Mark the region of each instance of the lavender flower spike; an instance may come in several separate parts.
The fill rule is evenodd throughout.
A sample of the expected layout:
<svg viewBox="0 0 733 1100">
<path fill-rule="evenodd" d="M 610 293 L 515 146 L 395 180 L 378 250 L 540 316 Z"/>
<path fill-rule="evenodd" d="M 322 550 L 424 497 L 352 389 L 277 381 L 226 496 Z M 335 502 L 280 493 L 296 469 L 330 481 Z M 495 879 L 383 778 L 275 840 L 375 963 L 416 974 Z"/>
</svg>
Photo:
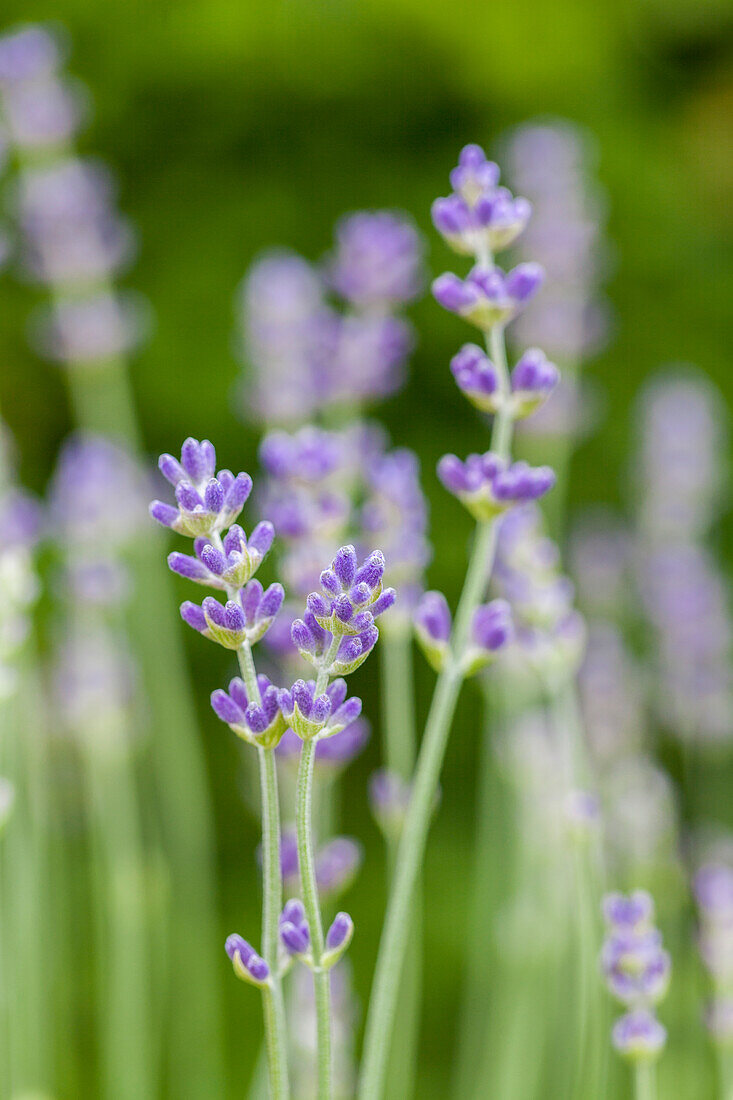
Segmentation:
<svg viewBox="0 0 733 1100">
<path fill-rule="evenodd" d="M 254 948 L 238 934 L 231 934 L 226 940 L 225 949 L 228 956 L 232 962 L 235 974 L 242 980 L 261 988 L 269 983 L 270 977 L 270 971 L 266 962 L 255 952 Z"/>
<path fill-rule="evenodd" d="M 438 475 L 445 488 L 458 497 L 477 520 L 491 520 L 513 505 L 538 499 L 553 487 L 556 474 L 548 467 L 530 467 L 526 462 L 520 461 L 509 464 L 491 451 L 482 455 L 472 454 L 463 463 L 454 455 L 445 455 L 438 464 Z"/>
<path fill-rule="evenodd" d="M 434 296 L 440 305 L 449 311 L 457 314 L 483 331 L 489 331 L 496 325 L 505 325 L 516 316 L 538 290 L 543 280 L 543 271 L 539 264 L 527 263 L 519 265 L 506 275 L 500 268 L 474 267 L 464 281 L 453 273 L 445 273 L 435 280 L 432 287 Z"/>
<path fill-rule="evenodd" d="M 396 594 L 393 588 L 383 589 L 382 582 L 385 566 L 384 554 L 377 550 L 372 552 L 357 569 L 357 553 L 352 545 L 340 547 L 329 568 L 320 575 L 321 593 L 310 593 L 306 604 L 321 627 L 334 635 L 358 635 L 373 624 L 374 620 L 394 603 Z"/>
<path fill-rule="evenodd" d="M 666 1043 L 667 1033 L 665 1028 L 648 1009 L 638 1008 L 621 1017 L 613 1027 L 612 1036 L 613 1045 L 622 1057 L 634 1062 L 652 1061 L 658 1057 Z"/>
<path fill-rule="evenodd" d="M 175 488 L 177 508 L 156 500 L 150 505 L 150 513 L 159 523 L 192 538 L 214 534 L 230 526 L 237 518 L 251 491 L 253 481 L 247 473 L 240 473 L 235 477 L 230 470 L 221 470 L 214 476 L 216 456 L 213 446 L 208 440 L 200 441 L 190 438 L 183 443 L 180 462 L 168 453 L 160 456 L 159 465 L 161 472 Z"/>
<path fill-rule="evenodd" d="M 330 274 L 332 284 L 340 295 L 358 308 L 385 308 L 407 302 L 416 297 L 422 286 L 421 270 L 423 249 L 421 239 L 414 227 L 405 217 L 399 217 L 387 211 L 357 213 L 342 220 L 337 227 L 337 251 L 331 263 Z"/>
<path fill-rule="evenodd" d="M 257 678 L 261 702 L 250 701 L 244 682 L 239 678 L 235 678 L 230 682 L 228 693 L 219 688 L 211 694 L 212 707 L 219 718 L 228 725 L 236 735 L 249 743 L 273 749 L 278 744 L 286 729 L 286 722 L 279 707 L 279 689 L 265 676 L 260 674 Z"/>
</svg>

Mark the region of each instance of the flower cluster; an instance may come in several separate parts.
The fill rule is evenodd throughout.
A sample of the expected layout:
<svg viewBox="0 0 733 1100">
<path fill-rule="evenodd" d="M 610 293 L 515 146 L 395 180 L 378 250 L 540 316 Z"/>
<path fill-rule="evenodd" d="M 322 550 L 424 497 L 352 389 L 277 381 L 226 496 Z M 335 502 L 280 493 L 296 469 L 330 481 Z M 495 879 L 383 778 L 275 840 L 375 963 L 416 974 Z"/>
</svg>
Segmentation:
<svg viewBox="0 0 733 1100">
<path fill-rule="evenodd" d="M 224 590 L 228 598 L 224 605 L 209 595 L 200 605 L 186 600 L 181 606 L 181 617 L 196 631 L 225 648 L 236 651 L 253 646 L 263 638 L 276 617 L 284 599 L 284 588 L 276 581 L 266 589 L 254 576 L 272 544 L 275 529 L 267 520 L 257 524 L 249 540 L 241 527 L 234 523 L 251 491 L 252 481 L 248 474 L 222 470 L 216 475 L 216 454 L 212 443 L 188 438 L 182 447 L 180 460 L 166 453 L 159 460 L 160 471 L 175 488 L 178 508 L 157 500 L 150 504 L 150 514 L 160 523 L 194 539 L 195 556 L 174 552 L 168 558 L 169 569 L 201 585 Z M 241 678 L 232 679 L 228 692 L 216 690 L 211 699 L 214 711 L 242 740 L 271 749 L 277 744 L 288 726 L 280 707 L 279 689 L 262 676 L 255 679 L 249 690 Z"/>
<path fill-rule="evenodd" d="M 608 309 L 598 289 L 609 265 L 602 236 L 605 218 L 605 200 L 592 176 L 595 152 L 586 134 L 568 122 L 531 123 L 514 131 L 506 143 L 505 152 L 509 177 L 532 201 L 533 215 L 519 243 L 519 257 L 540 260 L 547 274 L 547 288 L 517 320 L 514 335 L 521 345 L 539 344 L 568 370 L 551 399 L 538 415 L 520 425 L 521 432 L 544 436 L 572 437 L 581 431 L 583 417 L 587 415 L 587 398 L 574 374 L 574 368 L 602 347 L 609 330 Z"/>
<path fill-rule="evenodd" d="M 337 227 L 335 250 L 320 271 L 292 252 L 268 253 L 254 264 L 243 283 L 241 298 L 244 355 L 254 374 L 245 394 L 249 410 L 272 424 L 296 424 L 334 405 L 349 405 L 391 394 L 401 384 L 404 363 L 413 345 L 412 328 L 397 312 L 418 294 L 422 285 L 422 240 L 405 216 L 380 211 L 358 213 L 343 219 Z M 341 308 L 335 308 L 327 298 L 330 290 L 341 298 Z"/>
<path fill-rule="evenodd" d="M 475 266 L 464 280 L 453 273 L 442 274 L 433 284 L 433 293 L 436 299 L 445 309 L 458 315 L 483 331 L 489 331 L 496 325 L 504 326 L 515 317 L 539 289 L 543 278 L 542 268 L 537 264 L 520 264 L 507 274 L 497 267 Z"/>
<path fill-rule="evenodd" d="M 470 639 L 462 659 L 462 671 L 465 676 L 473 675 L 488 664 L 513 636 L 513 624 L 509 605 L 504 599 L 496 599 L 476 608 L 472 617 Z M 423 596 L 416 609 L 414 619 L 416 637 L 428 661 L 436 671 L 440 671 L 449 657 L 452 617 L 448 603 L 443 594 L 437 591 L 429 591 Z"/>
<path fill-rule="evenodd" d="M 661 935 L 653 925 L 654 908 L 651 896 L 644 891 L 638 890 L 628 896 L 610 893 L 603 900 L 603 912 L 607 927 L 607 934 L 601 953 L 602 970 L 610 992 L 631 1011 L 618 1020 L 613 1030 L 613 1042 L 619 1053 L 631 1060 L 652 1060 L 658 1056 L 666 1040 L 666 1031 L 653 1014 L 653 1006 L 664 997 L 668 987 L 671 967 L 668 953 L 663 949 Z"/>
<path fill-rule="evenodd" d="M 43 354 L 70 366 L 95 365 L 112 360 L 138 343 L 145 329 L 145 308 L 134 295 L 115 292 L 110 285 L 113 277 L 129 264 L 134 252 L 134 233 L 114 208 L 115 190 L 107 173 L 96 164 L 73 156 L 70 146 L 82 121 L 81 98 L 77 89 L 61 72 L 63 54 L 55 37 L 41 27 L 25 27 L 5 37 L 0 45 L 0 104 L 10 143 L 18 152 L 23 167 L 11 192 L 11 211 L 19 230 L 19 257 L 27 275 L 54 290 L 54 303 L 38 311 L 33 324 L 33 340 Z"/>
<path fill-rule="evenodd" d="M 678 737 L 707 745 L 726 743 L 731 736 L 733 622 L 728 609 L 725 581 L 705 542 L 707 534 L 719 511 L 723 489 L 723 467 L 718 457 L 727 447 L 720 413 L 721 398 L 708 381 L 690 372 L 650 383 L 642 397 L 639 414 L 641 441 L 638 471 L 640 545 L 637 557 L 639 564 L 639 590 L 654 639 L 657 708 L 664 725 Z"/>
<path fill-rule="evenodd" d="M 525 461 L 508 462 L 490 450 L 482 455 L 471 453 L 464 462 L 454 455 L 443 456 L 438 466 L 438 474 L 444 486 L 459 499 L 477 520 L 492 520 L 515 505 L 538 499 L 551 489 L 556 478 L 550 467 L 531 467 Z"/>
<path fill-rule="evenodd" d="M 329 568 L 321 574 L 321 593 L 314 592 L 309 595 L 304 617 L 293 622 L 291 632 L 292 640 L 302 657 L 317 667 L 321 667 L 326 653 L 332 654 L 329 669 L 330 676 L 343 676 L 356 670 L 371 652 L 379 636 L 374 620 L 395 602 L 395 590 L 381 588 L 385 564 L 382 552 L 374 551 L 359 567 L 354 546 L 340 547 Z"/>
<path fill-rule="evenodd" d="M 332 899 L 347 890 L 352 883 L 360 868 L 363 860 L 363 849 L 354 839 L 344 836 L 335 836 L 319 847 L 315 853 L 315 873 L 317 886 L 320 897 Z M 292 831 L 286 830 L 282 834 L 280 851 L 283 886 L 286 893 L 296 893 L 300 887 L 300 872 L 296 834 Z"/>
<path fill-rule="evenodd" d="M 16 486 L 10 456 L 11 445 L 9 436 L 0 421 L 0 702 L 17 692 L 19 685 L 17 658 L 30 632 L 30 614 L 39 594 L 39 586 L 34 567 L 33 553 L 41 532 L 43 521 L 40 507 L 34 499 Z"/>
<path fill-rule="evenodd" d="M 699 947 L 701 957 L 712 982 L 712 996 L 706 1010 L 706 1022 L 709 1033 L 716 1044 L 727 1047 L 733 1039 L 733 870 L 729 863 L 720 860 L 708 862 L 702 865 L 695 876 L 693 886 L 700 920 Z"/>
<path fill-rule="evenodd" d="M 313 968 L 315 964 L 311 952 L 311 941 L 310 930 L 303 905 L 299 900 L 294 899 L 287 902 L 280 917 L 279 930 L 281 940 L 288 954 L 296 957 L 308 967 Z M 348 913 L 338 912 L 325 935 L 325 949 L 318 964 L 321 968 L 329 969 L 337 963 L 348 947 L 353 935 L 354 925 Z"/>
<path fill-rule="evenodd" d="M 511 511 L 501 522 L 494 581 L 497 592 L 509 602 L 516 622 L 515 646 L 511 655 L 517 668 L 521 670 L 529 668 L 546 678 L 566 677 L 578 668 L 584 650 L 585 638 L 585 623 L 573 606 L 574 586 L 560 571 L 559 553 L 556 545 L 545 535 L 541 511 L 531 503 Z"/>
<path fill-rule="evenodd" d="M 499 373 L 484 351 L 475 344 L 465 344 L 451 361 L 451 370 L 460 389 L 480 411 L 494 414 L 504 405 L 515 420 L 532 414 L 546 401 L 559 381 L 559 372 L 556 366 L 548 361 L 541 350 L 534 348 L 528 350 L 520 357 L 511 373 L 509 394 L 501 393 Z"/>
</svg>

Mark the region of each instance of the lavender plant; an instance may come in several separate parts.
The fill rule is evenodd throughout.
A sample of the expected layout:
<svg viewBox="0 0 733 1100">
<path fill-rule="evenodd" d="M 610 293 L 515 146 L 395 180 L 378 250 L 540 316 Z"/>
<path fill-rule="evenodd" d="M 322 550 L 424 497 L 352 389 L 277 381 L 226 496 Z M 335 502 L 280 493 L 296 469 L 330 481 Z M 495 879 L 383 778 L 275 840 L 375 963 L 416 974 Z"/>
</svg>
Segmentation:
<svg viewBox="0 0 733 1100">
<path fill-rule="evenodd" d="M 180 609 L 185 621 L 205 637 L 237 653 L 242 676 L 212 695 L 213 710 L 240 738 L 257 748 L 260 766 L 263 831 L 263 907 L 261 955 L 237 933 L 229 937 L 225 946 L 237 976 L 262 990 L 272 1097 L 289 1095 L 284 1009 L 281 982 L 288 958 L 296 958 L 312 970 L 316 1004 L 319 1097 L 331 1096 L 331 1023 L 329 971 L 345 951 L 354 931 L 349 915 L 340 912 L 324 937 L 313 838 L 313 778 L 317 744 L 343 732 L 360 716 L 361 701 L 347 697 L 346 677 L 365 661 L 379 637 L 375 619 L 394 603 L 395 589 L 383 588 L 384 557 L 376 550 L 359 567 L 354 546 L 343 546 L 320 577 L 320 592 L 310 593 L 304 617 L 292 622 L 292 640 L 300 654 L 316 671 L 316 680 L 297 679 L 290 688 L 280 690 L 256 672 L 252 647 L 264 637 L 283 603 L 284 588 L 277 582 L 264 591 L 254 574 L 273 541 L 274 528 L 263 521 L 247 539 L 236 520 L 253 486 L 249 475 L 222 470 L 215 477 L 215 452 L 210 442 L 188 439 L 183 445 L 180 462 L 170 455 L 161 456 L 160 469 L 175 488 L 177 507 L 155 500 L 150 512 L 158 522 L 194 539 L 195 556 L 171 554 L 169 567 L 199 583 L 226 591 L 226 605 L 209 596 L 199 605 L 186 601 Z M 291 900 L 282 910 L 282 867 L 279 801 L 274 751 L 288 728 L 302 741 L 296 805 L 297 851 L 303 901 Z M 279 940 L 287 951 L 285 965 L 278 951 Z"/>
<path fill-rule="evenodd" d="M 492 633 L 485 625 L 496 614 L 481 610 L 493 567 L 500 516 L 518 502 L 538 498 L 552 486 L 552 471 L 509 462 L 512 433 L 518 410 L 512 396 L 504 343 L 504 328 L 535 293 L 542 280 L 542 269 L 532 263 L 522 264 L 507 275 L 493 264 L 493 251 L 507 246 L 519 235 L 529 216 L 528 205 L 497 186 L 499 171 L 478 146 L 466 146 L 450 179 L 455 192 L 447 199 L 437 201 L 432 211 L 437 227 L 458 251 L 472 255 L 477 262 L 465 280 L 452 273 L 441 276 L 432 287 L 438 303 L 477 326 L 485 336 L 490 367 L 497 374 L 497 405 L 490 451 L 461 462 L 456 456 L 445 456 L 438 471 L 445 486 L 464 503 L 477 521 L 476 535 L 454 626 L 444 611 L 427 630 L 429 638 L 435 629 L 443 656 L 417 762 L 411 799 L 402 830 L 367 1019 L 359 1095 L 364 1099 L 381 1096 L 385 1072 L 387 1039 L 393 1024 L 400 971 L 409 935 L 410 900 L 424 852 L 429 821 L 459 691 L 466 676 L 492 657 Z"/>
<path fill-rule="evenodd" d="M 614 1025 L 612 1035 L 613 1044 L 620 1055 L 634 1065 L 636 1100 L 652 1100 L 656 1094 L 654 1064 L 666 1043 L 666 1030 L 656 1018 L 653 1008 L 666 994 L 670 977 L 670 957 L 663 948 L 661 935 L 653 925 L 654 908 L 651 896 L 644 891 L 638 890 L 629 895 L 609 894 L 604 898 L 603 913 L 608 929 L 601 956 L 602 970 L 609 992 L 629 1010 Z"/>
<path fill-rule="evenodd" d="M 0 125 L 9 160 L 10 255 L 25 277 L 44 288 L 48 301 L 34 312 L 30 327 L 34 349 L 62 366 L 76 424 L 83 432 L 110 436 L 131 455 L 140 449 L 140 435 L 127 375 L 127 358 L 138 346 L 146 330 L 147 307 L 137 295 L 114 286 L 135 255 L 135 233 L 115 208 L 116 189 L 110 174 L 94 160 L 75 155 L 75 142 L 87 115 L 88 97 L 65 73 L 66 51 L 60 37 L 44 26 L 23 25 L 0 38 Z M 165 1037 L 177 1093 L 192 1096 L 204 1086 L 213 1097 L 223 1089 L 218 999 L 207 944 L 214 925 L 211 822 L 202 766 L 179 640 L 164 615 L 158 632 L 148 630 L 142 609 L 161 596 L 159 586 L 152 587 L 155 540 L 144 535 L 128 552 L 133 560 L 131 598 L 137 612 L 130 616 L 130 633 L 139 652 L 157 732 L 149 747 L 160 801 L 160 823 L 170 861 L 177 928 L 190 944 L 197 942 L 187 975 L 172 965 L 170 979 L 182 989 L 199 988 L 190 1015 L 174 1014 Z M 190 1034 L 209 1035 L 196 1056 Z"/>
<path fill-rule="evenodd" d="M 350 215 L 338 223 L 335 248 L 318 271 L 291 253 L 271 253 L 254 264 L 245 281 L 242 296 L 246 359 L 253 375 L 247 388 L 250 409 L 258 409 L 268 422 L 286 424 L 291 432 L 271 431 L 262 442 L 261 459 L 268 475 L 265 502 L 281 537 L 281 573 L 294 600 L 307 596 L 325 557 L 331 557 L 339 543 L 350 537 L 364 550 L 376 542 L 385 548 L 390 581 L 400 588 L 400 603 L 387 623 L 380 649 L 384 751 L 387 764 L 406 784 L 414 763 L 416 734 L 413 708 L 411 614 L 422 589 L 422 574 L 430 554 L 425 537 L 426 513 L 416 457 L 403 448 L 390 452 L 384 431 L 361 418 L 365 404 L 387 397 L 404 381 L 406 356 L 413 343 L 412 330 L 401 311 L 422 286 L 422 245 L 416 230 L 405 216 L 377 210 Z M 393 1034 L 390 1078 L 398 1091 L 410 1092 L 414 1069 L 419 999 L 421 945 L 417 929 L 419 901 L 416 891 L 411 956 L 403 978 L 398 1023 Z M 317 819 L 327 833 L 335 824 L 337 792 L 331 781 L 316 785 Z M 286 614 L 268 639 L 277 645 L 278 659 L 290 663 Z M 387 837 L 389 867 L 393 868 L 396 836 Z M 329 291 L 340 298 L 338 310 L 330 303 Z M 327 781 L 333 772 L 317 770 L 317 777 Z M 305 418 L 311 421 L 293 432 Z"/>
</svg>

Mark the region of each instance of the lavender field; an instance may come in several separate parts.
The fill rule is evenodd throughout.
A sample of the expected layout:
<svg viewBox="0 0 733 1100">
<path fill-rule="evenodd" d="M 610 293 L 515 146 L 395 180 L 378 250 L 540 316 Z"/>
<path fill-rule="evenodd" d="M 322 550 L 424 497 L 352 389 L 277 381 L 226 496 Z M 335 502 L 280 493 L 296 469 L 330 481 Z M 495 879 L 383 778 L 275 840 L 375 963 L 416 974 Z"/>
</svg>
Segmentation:
<svg viewBox="0 0 733 1100">
<path fill-rule="evenodd" d="M 730 484 L 731 95 L 731 14 L 719 0 L 604 10 L 584 0 L 565 7 L 330 3 L 90 5 L 87 0 L 23 6 L 9 0 L 0 39 L 0 1100 L 484 1100 L 733 1100 L 733 631 Z"/>
</svg>

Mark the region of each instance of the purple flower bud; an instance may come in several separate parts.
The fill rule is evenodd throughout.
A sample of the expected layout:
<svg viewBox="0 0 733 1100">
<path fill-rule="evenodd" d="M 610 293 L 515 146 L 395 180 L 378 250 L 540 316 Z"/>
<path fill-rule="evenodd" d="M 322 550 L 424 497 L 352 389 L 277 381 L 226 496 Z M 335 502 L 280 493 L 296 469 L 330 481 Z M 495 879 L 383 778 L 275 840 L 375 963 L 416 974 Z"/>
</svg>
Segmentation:
<svg viewBox="0 0 733 1100">
<path fill-rule="evenodd" d="M 236 975 L 244 980 L 250 980 L 257 984 L 262 984 L 268 980 L 270 971 L 267 964 L 242 937 L 236 934 L 232 934 L 226 940 L 225 949 L 234 966 Z"/>
<path fill-rule="evenodd" d="M 219 718 L 224 722 L 230 725 L 243 725 L 245 721 L 245 714 L 233 699 L 226 692 L 221 689 L 216 689 L 211 696 L 211 701 L 212 707 Z"/>
<path fill-rule="evenodd" d="M 451 369 L 459 387 L 478 409 L 485 412 L 496 412 L 497 404 L 498 376 L 494 366 L 483 351 L 474 344 L 465 344 L 451 361 Z"/>
<path fill-rule="evenodd" d="M 326 934 L 325 947 L 330 951 L 339 949 L 353 934 L 353 922 L 349 914 L 342 912 L 338 912 Z"/>
<path fill-rule="evenodd" d="M 669 980 L 670 970 L 670 956 L 662 949 L 660 933 L 654 929 L 644 931 L 620 931 L 611 933 L 604 943 L 601 958 L 603 972 L 610 991 L 624 1004 L 653 1003 L 664 997 Z"/>
<path fill-rule="evenodd" d="M 505 645 L 512 633 L 511 607 L 506 600 L 497 599 L 476 609 L 473 619 L 472 628 L 473 641 L 480 648 L 493 652 Z"/>
<path fill-rule="evenodd" d="M 438 465 L 438 475 L 445 487 L 460 499 L 472 514 L 479 520 L 492 519 L 511 505 L 537 499 L 551 488 L 555 480 L 554 472 L 548 467 L 531 468 L 526 462 L 517 462 L 509 466 L 490 451 L 482 455 L 469 455 L 463 464 L 454 455 L 443 456 Z"/>
<path fill-rule="evenodd" d="M 341 221 L 337 229 L 337 250 L 330 267 L 331 282 L 339 294 L 358 307 L 390 306 L 409 301 L 416 296 L 422 286 L 422 241 L 414 227 L 407 219 L 385 211 L 356 213 Z"/>
<path fill-rule="evenodd" d="M 336 555 L 332 564 L 332 570 L 338 579 L 343 589 L 351 587 L 356 573 L 357 565 L 357 556 L 354 546 L 348 545 L 340 548 Z"/>
<path fill-rule="evenodd" d="M 254 953 L 254 949 L 239 934 L 232 934 L 227 937 L 225 944 L 226 952 L 231 961 L 235 958 L 235 954 L 239 954 L 244 964 L 247 960 Z"/>
<path fill-rule="evenodd" d="M 524 304 L 534 295 L 541 285 L 544 279 L 544 270 L 540 264 L 532 263 L 521 263 L 506 276 L 506 289 L 510 297 L 520 304 Z"/>
<path fill-rule="evenodd" d="M 440 591 L 429 591 L 424 594 L 415 613 L 415 625 L 431 643 L 445 643 L 449 642 L 452 625 L 452 616 L 445 596 Z"/>
<path fill-rule="evenodd" d="M 179 514 L 177 509 L 160 501 L 154 500 L 149 507 L 150 515 L 163 526 L 172 527 L 177 520 Z"/>
<path fill-rule="evenodd" d="M 499 268 L 474 267 L 465 280 L 451 273 L 440 276 L 433 284 L 433 293 L 437 301 L 446 309 L 456 313 L 483 330 L 488 330 L 498 324 L 505 324 L 515 316 L 538 288 L 542 279 L 542 270 L 539 265 L 522 264 L 507 275 Z"/>
<path fill-rule="evenodd" d="M 166 479 L 175 487 L 178 483 L 186 478 L 186 473 L 182 466 L 172 455 L 165 453 L 160 456 L 158 464 L 161 472 Z"/>
<path fill-rule="evenodd" d="M 310 944 L 310 937 L 307 925 L 298 926 L 286 920 L 281 922 L 279 928 L 281 938 L 285 946 L 290 953 L 297 955 L 304 954 L 308 951 Z"/>
<path fill-rule="evenodd" d="M 351 884 L 361 865 L 363 858 L 362 848 L 357 842 L 347 837 L 335 837 L 319 850 L 316 857 L 316 877 L 319 890 L 325 895 L 333 896 L 341 893 Z"/>
<path fill-rule="evenodd" d="M 202 633 L 206 632 L 208 628 L 205 615 L 201 607 L 187 600 L 181 605 L 180 610 L 181 615 L 185 622 L 194 629 Z"/>
<path fill-rule="evenodd" d="M 613 1027 L 612 1036 L 613 1045 L 622 1056 L 633 1061 L 649 1061 L 654 1059 L 661 1053 L 666 1041 L 667 1031 L 650 1010 L 643 1008 L 638 1008 L 621 1017 Z"/>
<path fill-rule="evenodd" d="M 214 477 L 216 460 L 215 451 L 212 444 L 208 440 L 198 441 L 189 436 L 183 443 L 181 451 L 181 465 L 192 482 L 198 485 L 204 485 Z"/>
<path fill-rule="evenodd" d="M 647 891 L 637 890 L 627 896 L 620 893 L 612 893 L 605 896 L 602 903 L 603 916 L 610 929 L 621 931 L 637 931 L 645 927 L 650 927 L 654 917 L 654 905 L 652 897 Z"/>
</svg>

